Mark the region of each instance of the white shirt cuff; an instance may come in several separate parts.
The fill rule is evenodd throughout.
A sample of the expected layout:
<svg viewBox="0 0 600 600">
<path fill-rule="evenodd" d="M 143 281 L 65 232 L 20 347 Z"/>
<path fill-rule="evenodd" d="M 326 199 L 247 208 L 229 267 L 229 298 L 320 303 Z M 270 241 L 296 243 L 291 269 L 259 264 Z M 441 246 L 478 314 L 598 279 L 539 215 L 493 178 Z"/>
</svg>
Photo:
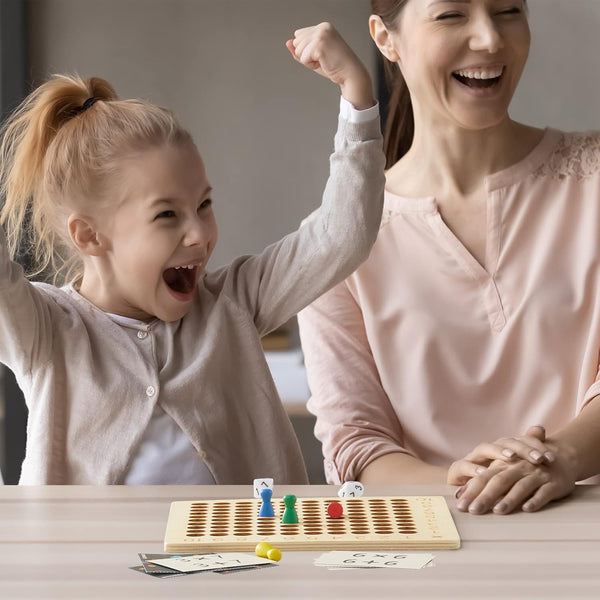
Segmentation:
<svg viewBox="0 0 600 600">
<path fill-rule="evenodd" d="M 374 106 L 364 110 L 358 110 L 347 100 L 342 95 L 340 98 L 340 116 L 350 123 L 361 123 L 373 120 L 379 117 L 379 104 L 377 101 Z"/>
</svg>

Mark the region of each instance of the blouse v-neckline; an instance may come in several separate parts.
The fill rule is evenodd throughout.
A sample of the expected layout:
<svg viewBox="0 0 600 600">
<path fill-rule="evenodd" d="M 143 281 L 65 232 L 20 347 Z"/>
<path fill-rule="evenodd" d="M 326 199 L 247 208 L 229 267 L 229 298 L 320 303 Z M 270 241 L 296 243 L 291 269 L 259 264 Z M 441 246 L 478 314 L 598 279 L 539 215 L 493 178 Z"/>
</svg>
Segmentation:
<svg viewBox="0 0 600 600">
<path fill-rule="evenodd" d="M 561 136 L 559 131 L 547 127 L 541 139 L 528 155 L 516 163 L 502 170 L 484 177 L 484 188 L 487 200 L 485 265 L 481 264 L 445 222 L 442 217 L 435 196 L 412 198 L 397 195 L 386 190 L 386 209 L 390 214 L 403 213 L 420 213 L 427 222 L 433 233 L 449 255 L 453 256 L 459 266 L 478 286 L 487 309 L 490 325 L 494 331 L 501 331 L 507 323 L 501 299 L 495 280 L 500 252 L 500 212 L 503 189 L 521 180 L 536 170 L 555 147 Z"/>
</svg>

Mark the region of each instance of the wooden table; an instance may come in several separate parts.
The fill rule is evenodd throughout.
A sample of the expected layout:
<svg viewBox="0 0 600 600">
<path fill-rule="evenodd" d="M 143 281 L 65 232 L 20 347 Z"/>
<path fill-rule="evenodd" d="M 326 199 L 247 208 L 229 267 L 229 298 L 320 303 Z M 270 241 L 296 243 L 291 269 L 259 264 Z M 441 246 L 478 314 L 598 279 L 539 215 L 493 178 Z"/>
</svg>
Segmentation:
<svg viewBox="0 0 600 600">
<path fill-rule="evenodd" d="M 461 550 L 435 551 L 435 567 L 414 571 L 390 569 L 335 571 L 313 566 L 313 561 L 321 552 L 286 552 L 276 568 L 224 575 L 208 573 L 160 580 L 127 569 L 139 563 L 137 552 L 160 553 L 171 500 L 184 500 L 247 497 L 252 493 L 249 486 L 164 486 L 116 487 L 58 486 L 36 487 L 0 486 L 0 597 L 8 599 L 91 599 L 114 600 L 118 598 L 235 599 L 257 598 L 359 599 L 498 598 L 600 598 L 600 486 L 580 486 L 569 500 L 554 504 L 538 514 L 517 513 L 509 516 L 474 516 L 457 512 L 451 488 L 442 486 L 369 486 L 366 495 L 446 495 L 463 543 Z M 276 486 L 276 496 L 291 492 L 299 496 L 331 496 L 336 490 L 326 486 Z"/>
</svg>

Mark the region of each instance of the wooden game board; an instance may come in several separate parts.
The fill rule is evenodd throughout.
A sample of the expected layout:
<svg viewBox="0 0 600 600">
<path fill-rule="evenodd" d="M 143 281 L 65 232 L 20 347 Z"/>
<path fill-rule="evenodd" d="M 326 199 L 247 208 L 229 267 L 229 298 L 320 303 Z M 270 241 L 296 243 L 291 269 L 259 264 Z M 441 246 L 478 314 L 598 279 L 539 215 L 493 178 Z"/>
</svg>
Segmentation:
<svg viewBox="0 0 600 600">
<path fill-rule="evenodd" d="M 164 552 L 253 551 L 258 542 L 265 541 L 282 550 L 311 550 L 315 549 L 352 550 L 456 549 L 460 547 L 460 538 L 445 500 L 443 496 L 363 497 L 357 498 L 298 498 L 296 504 L 299 520 L 299 524 L 281 524 L 281 517 L 285 507 L 282 499 L 273 499 L 274 518 L 258 518 L 261 499 L 248 499 L 172 502 L 164 542 Z M 333 500 L 343 504 L 344 513 L 341 518 L 333 519 L 327 515 L 327 507 Z"/>
</svg>

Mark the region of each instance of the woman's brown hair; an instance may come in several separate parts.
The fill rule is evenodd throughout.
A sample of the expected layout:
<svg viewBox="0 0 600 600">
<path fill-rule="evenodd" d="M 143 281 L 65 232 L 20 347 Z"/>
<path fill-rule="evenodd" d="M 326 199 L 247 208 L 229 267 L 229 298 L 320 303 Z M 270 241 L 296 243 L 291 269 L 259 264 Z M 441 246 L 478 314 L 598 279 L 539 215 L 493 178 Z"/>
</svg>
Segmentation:
<svg viewBox="0 0 600 600">
<path fill-rule="evenodd" d="M 382 56 L 385 78 L 390 94 L 384 134 L 384 148 L 386 159 L 386 168 L 393 166 L 411 147 L 414 135 L 414 114 L 409 90 L 400 70 L 396 64 L 389 61 L 386 57 Z M 391 31 L 396 29 L 399 16 L 409 0 L 371 0 L 372 13 L 380 17 L 386 28 Z M 526 0 L 524 4 L 527 10 Z"/>
<path fill-rule="evenodd" d="M 414 135 L 414 119 L 411 98 L 408 88 L 400 70 L 396 64 L 382 56 L 385 78 L 390 94 L 384 134 L 384 150 L 386 158 L 386 168 L 390 168 L 394 164 L 407 152 L 412 143 Z M 409 0 L 371 0 L 372 14 L 379 16 L 388 30 L 395 30 L 398 17 Z"/>
</svg>

